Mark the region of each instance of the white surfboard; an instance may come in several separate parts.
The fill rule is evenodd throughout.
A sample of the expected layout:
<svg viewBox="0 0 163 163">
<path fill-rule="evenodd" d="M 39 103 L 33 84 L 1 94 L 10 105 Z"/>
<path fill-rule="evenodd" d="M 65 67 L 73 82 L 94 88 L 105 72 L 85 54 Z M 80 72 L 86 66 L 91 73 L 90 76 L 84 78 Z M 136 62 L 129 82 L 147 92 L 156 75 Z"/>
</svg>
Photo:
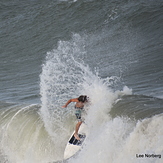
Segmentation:
<svg viewBox="0 0 163 163">
<path fill-rule="evenodd" d="M 71 157 L 75 154 L 82 148 L 83 142 L 85 140 L 87 131 L 86 130 L 86 126 L 84 123 L 80 126 L 79 130 L 78 134 L 79 133 L 80 140 L 77 140 L 74 136 L 74 131 L 73 133 L 69 139 L 69 140 L 66 146 L 64 153 L 64 159 L 67 159 Z"/>
</svg>

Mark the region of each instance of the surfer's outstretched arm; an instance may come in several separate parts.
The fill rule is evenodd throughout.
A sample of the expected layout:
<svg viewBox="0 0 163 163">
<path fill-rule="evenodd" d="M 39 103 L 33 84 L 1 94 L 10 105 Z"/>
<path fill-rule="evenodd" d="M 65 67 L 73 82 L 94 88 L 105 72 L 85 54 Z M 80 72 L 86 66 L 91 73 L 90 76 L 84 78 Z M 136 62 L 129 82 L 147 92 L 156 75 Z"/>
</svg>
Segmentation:
<svg viewBox="0 0 163 163">
<path fill-rule="evenodd" d="M 62 106 L 64 108 L 68 106 L 70 104 L 68 103 L 75 102 L 79 102 L 78 99 L 79 98 L 74 98 L 76 99 L 72 99 L 68 100 L 66 104 Z"/>
</svg>

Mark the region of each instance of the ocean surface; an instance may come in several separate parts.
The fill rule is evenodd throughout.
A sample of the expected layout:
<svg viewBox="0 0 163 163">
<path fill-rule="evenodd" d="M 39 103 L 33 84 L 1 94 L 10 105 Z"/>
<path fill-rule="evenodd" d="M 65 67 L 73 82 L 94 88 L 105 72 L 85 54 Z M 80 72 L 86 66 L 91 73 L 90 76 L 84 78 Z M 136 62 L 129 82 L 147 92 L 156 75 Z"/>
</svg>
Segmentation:
<svg viewBox="0 0 163 163">
<path fill-rule="evenodd" d="M 70 163 L 163 163 L 163 106 L 163 0 L 157 0 L 47 0 L 1 0 L 0 3 L 0 163 L 55 163 L 59 162 Z M 65 146 L 74 129 L 76 123 L 76 119 L 74 115 L 74 104 L 70 104 L 66 109 L 61 107 L 71 98 L 75 98 L 83 94 L 89 96 L 90 102 L 85 108 L 85 122 L 88 128 L 89 133 L 80 152 L 71 158 L 66 160 L 63 159 Z"/>
</svg>

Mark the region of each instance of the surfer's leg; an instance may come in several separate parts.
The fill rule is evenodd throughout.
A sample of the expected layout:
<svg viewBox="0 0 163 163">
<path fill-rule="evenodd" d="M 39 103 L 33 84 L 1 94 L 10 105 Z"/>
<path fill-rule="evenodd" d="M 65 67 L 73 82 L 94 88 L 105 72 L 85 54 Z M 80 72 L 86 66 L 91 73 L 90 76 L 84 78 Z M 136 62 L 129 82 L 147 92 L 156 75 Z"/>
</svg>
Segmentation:
<svg viewBox="0 0 163 163">
<path fill-rule="evenodd" d="M 77 140 L 81 140 L 80 139 L 78 135 L 78 131 L 80 127 L 80 126 L 82 123 L 82 121 L 79 121 L 76 125 L 74 136 Z"/>
</svg>

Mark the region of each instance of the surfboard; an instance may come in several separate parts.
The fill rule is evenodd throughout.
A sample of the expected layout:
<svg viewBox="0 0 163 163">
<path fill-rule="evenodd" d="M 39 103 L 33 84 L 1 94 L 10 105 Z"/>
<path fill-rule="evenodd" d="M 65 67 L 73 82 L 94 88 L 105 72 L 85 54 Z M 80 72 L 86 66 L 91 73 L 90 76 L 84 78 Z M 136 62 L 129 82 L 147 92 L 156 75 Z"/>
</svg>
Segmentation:
<svg viewBox="0 0 163 163">
<path fill-rule="evenodd" d="M 78 134 L 79 132 L 79 136 L 80 140 L 77 140 L 74 136 L 74 131 L 73 133 L 69 139 L 64 152 L 64 159 L 67 159 L 71 157 L 77 153 L 82 147 L 84 141 L 86 137 L 86 125 L 84 124 L 83 123 L 80 127 Z"/>
</svg>

